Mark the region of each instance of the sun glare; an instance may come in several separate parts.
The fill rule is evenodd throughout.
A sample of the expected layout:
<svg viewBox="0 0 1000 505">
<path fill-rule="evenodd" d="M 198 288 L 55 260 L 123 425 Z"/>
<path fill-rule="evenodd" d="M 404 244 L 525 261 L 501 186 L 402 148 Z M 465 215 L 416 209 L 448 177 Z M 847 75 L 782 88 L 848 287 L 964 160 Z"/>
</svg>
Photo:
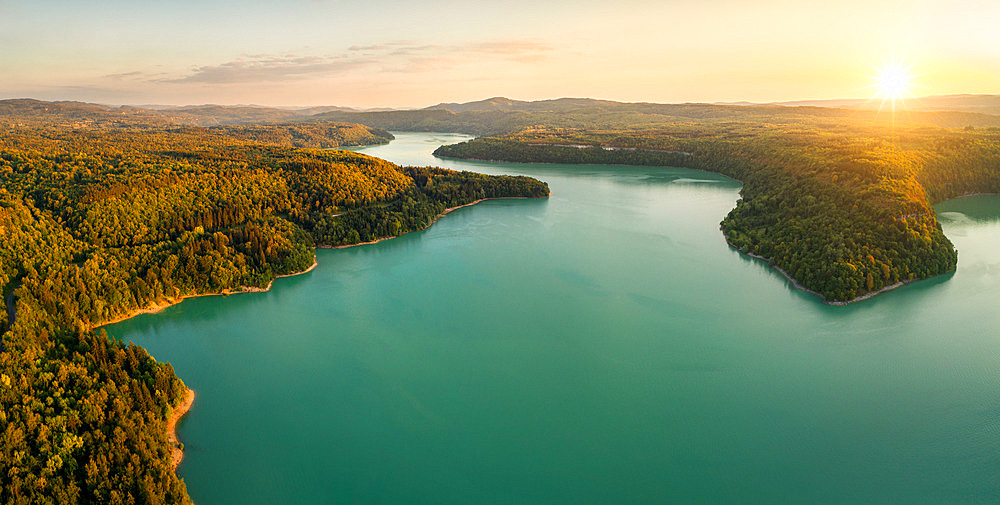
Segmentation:
<svg viewBox="0 0 1000 505">
<path fill-rule="evenodd" d="M 904 98 L 910 95 L 908 92 L 911 85 L 912 77 L 910 73 L 912 65 L 907 66 L 903 60 L 897 60 L 893 58 L 882 66 L 873 77 L 876 82 L 872 85 L 876 90 L 876 97 L 881 99 L 883 104 L 889 102 L 893 110 L 895 110 L 897 101 L 903 103 Z"/>
</svg>

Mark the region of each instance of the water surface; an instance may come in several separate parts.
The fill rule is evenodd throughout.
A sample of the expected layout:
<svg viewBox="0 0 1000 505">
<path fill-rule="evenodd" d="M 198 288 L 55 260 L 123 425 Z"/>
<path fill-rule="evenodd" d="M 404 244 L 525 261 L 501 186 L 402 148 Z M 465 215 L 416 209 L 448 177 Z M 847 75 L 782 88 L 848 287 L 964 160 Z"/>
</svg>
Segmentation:
<svg viewBox="0 0 1000 505">
<path fill-rule="evenodd" d="M 277 280 L 269 293 L 192 299 L 154 315 L 140 316 L 108 328 L 112 334 L 144 346 L 158 359 L 170 362 L 199 398 L 178 431 L 187 451 L 179 471 L 197 505 L 293 503 L 432 504 L 642 504 L 653 503 L 854 504 L 994 504 L 1000 495 L 1000 214 L 1000 197 L 971 197 L 938 206 L 945 231 L 960 251 L 955 274 L 914 284 L 847 307 L 830 307 L 797 290 L 771 269 L 728 248 L 717 225 L 738 199 L 739 183 L 713 174 L 677 168 L 516 164 L 437 160 L 429 152 L 466 136 L 400 133 L 392 144 L 361 150 L 400 163 L 533 176 L 550 183 L 550 199 L 490 201 L 451 213 L 428 230 L 370 246 L 318 252 L 319 268 L 303 276 Z"/>
</svg>

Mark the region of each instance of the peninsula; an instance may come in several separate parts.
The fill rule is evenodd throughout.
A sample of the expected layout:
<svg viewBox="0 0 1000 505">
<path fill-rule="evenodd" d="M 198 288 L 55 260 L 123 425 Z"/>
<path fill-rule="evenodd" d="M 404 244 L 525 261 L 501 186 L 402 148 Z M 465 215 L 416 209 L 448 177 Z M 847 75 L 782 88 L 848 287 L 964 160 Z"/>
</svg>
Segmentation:
<svg viewBox="0 0 1000 505">
<path fill-rule="evenodd" d="M 445 104 L 425 110 L 364 113 L 331 112 L 321 115 L 328 120 L 351 120 L 381 128 L 425 128 L 483 135 L 475 140 L 437 148 L 436 156 L 470 159 L 545 163 L 654 165 L 692 168 L 720 173 L 743 183 L 742 198 L 720 225 L 728 243 L 741 252 L 762 258 L 792 280 L 794 285 L 837 305 L 862 300 L 895 287 L 955 270 L 958 253 L 942 231 L 931 205 L 960 195 L 1000 192 L 1000 116 L 963 111 L 881 113 L 877 111 L 793 106 L 626 103 L 584 99 L 565 99 L 525 102 L 496 98 L 467 104 Z"/>
<path fill-rule="evenodd" d="M 265 291 L 276 278 L 308 271 L 316 265 L 314 248 L 370 242 L 425 228 L 451 209 L 491 198 L 544 198 L 550 193 L 546 184 L 530 177 L 495 176 L 425 167 L 405 167 L 335 147 L 388 142 L 393 137 L 384 130 L 342 122 L 276 123 L 214 125 L 195 110 L 178 115 L 142 110 L 117 111 L 104 106 L 15 100 L 0 102 L 0 285 L 7 309 L 0 312 L 1 425 L 7 436 L 0 448 L 0 474 L 5 475 L 0 497 L 47 497 L 57 503 L 119 503 L 145 496 L 158 503 L 190 503 L 185 486 L 173 471 L 181 456 L 173 424 L 190 408 L 193 396 L 167 363 L 158 363 L 141 348 L 112 339 L 97 327 L 145 312 L 151 312 L 193 296 Z"/>
<path fill-rule="evenodd" d="M 195 296 L 266 290 L 274 279 L 315 267 L 315 249 L 371 243 L 425 228 L 450 210 L 494 198 L 544 198 L 550 194 L 547 184 L 524 176 L 493 176 L 428 167 L 404 167 L 335 147 L 389 141 L 388 129 L 409 127 L 485 134 L 474 140 L 437 149 L 437 156 L 511 161 L 681 166 L 717 172 L 743 182 L 742 198 L 721 224 L 727 242 L 741 252 L 767 261 L 800 287 L 836 304 L 865 299 L 885 290 L 953 270 L 958 256 L 936 219 L 931 203 L 963 194 L 1000 191 L 1000 116 L 966 113 L 916 114 L 891 125 L 868 113 L 812 108 L 553 102 L 527 110 L 453 111 L 442 109 L 372 113 L 323 112 L 289 121 L 213 124 L 220 110 L 172 113 L 19 100 L 0 102 L 4 129 L 0 135 L 0 280 L 7 310 L 0 312 L 3 421 L 23 435 L 0 448 L 0 472 L 11 477 L 6 492 L 54 497 L 64 501 L 104 502 L 141 494 L 172 503 L 190 502 L 183 482 L 175 475 L 178 443 L 169 423 L 189 406 L 190 393 L 169 364 L 155 362 L 143 349 L 111 339 L 93 328 Z"/>
</svg>

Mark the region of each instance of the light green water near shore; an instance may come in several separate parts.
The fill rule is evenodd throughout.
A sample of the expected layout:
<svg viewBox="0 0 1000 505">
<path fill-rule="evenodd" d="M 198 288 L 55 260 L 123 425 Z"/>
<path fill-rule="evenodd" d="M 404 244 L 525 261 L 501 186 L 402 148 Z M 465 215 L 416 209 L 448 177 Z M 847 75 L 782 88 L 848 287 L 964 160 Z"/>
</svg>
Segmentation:
<svg viewBox="0 0 1000 505">
<path fill-rule="evenodd" d="M 434 159 L 431 150 L 462 135 L 402 134 L 390 145 L 361 150 L 400 163 L 535 176 L 551 184 L 550 199 L 490 201 L 449 214 L 428 230 L 352 250 L 318 250 L 319 267 L 306 275 L 277 280 L 269 293 L 191 299 L 155 315 L 143 315 L 107 328 L 114 335 L 146 347 L 158 360 L 168 361 L 199 397 L 178 432 L 187 449 L 179 470 L 196 504 L 646 504 L 650 503 L 857 504 L 983 504 L 1000 499 L 1000 196 L 969 197 L 937 206 L 946 233 L 959 249 L 959 269 L 951 275 L 910 285 L 847 307 L 830 307 L 793 288 L 779 273 L 728 248 L 717 225 L 738 199 L 739 184 L 712 174 L 674 168 L 480 163 Z"/>
</svg>

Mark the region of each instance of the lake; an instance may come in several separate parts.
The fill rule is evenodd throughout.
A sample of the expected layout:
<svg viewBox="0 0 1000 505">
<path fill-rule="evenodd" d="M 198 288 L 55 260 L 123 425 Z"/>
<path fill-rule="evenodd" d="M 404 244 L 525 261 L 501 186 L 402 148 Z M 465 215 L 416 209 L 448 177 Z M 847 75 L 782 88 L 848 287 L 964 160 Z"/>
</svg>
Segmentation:
<svg viewBox="0 0 1000 505">
<path fill-rule="evenodd" d="M 566 504 L 733 503 L 762 504 L 996 504 L 1000 493 L 1000 196 L 954 199 L 937 207 L 945 232 L 959 250 L 959 268 L 953 274 L 913 284 L 846 307 L 826 306 L 762 263 L 728 248 L 718 226 L 738 198 L 740 184 L 718 175 L 680 168 L 492 163 L 434 159 L 435 147 L 469 138 L 454 134 L 398 133 L 393 143 L 359 150 L 397 163 L 532 176 L 550 183 L 550 199 L 489 201 L 451 213 L 429 229 L 372 245 L 317 252 L 318 268 L 304 275 L 276 280 L 270 293 L 198 298 L 108 327 L 108 333 L 143 346 L 159 361 L 168 361 L 199 397 L 178 430 L 186 451 L 179 472 L 196 504 Z"/>
</svg>

